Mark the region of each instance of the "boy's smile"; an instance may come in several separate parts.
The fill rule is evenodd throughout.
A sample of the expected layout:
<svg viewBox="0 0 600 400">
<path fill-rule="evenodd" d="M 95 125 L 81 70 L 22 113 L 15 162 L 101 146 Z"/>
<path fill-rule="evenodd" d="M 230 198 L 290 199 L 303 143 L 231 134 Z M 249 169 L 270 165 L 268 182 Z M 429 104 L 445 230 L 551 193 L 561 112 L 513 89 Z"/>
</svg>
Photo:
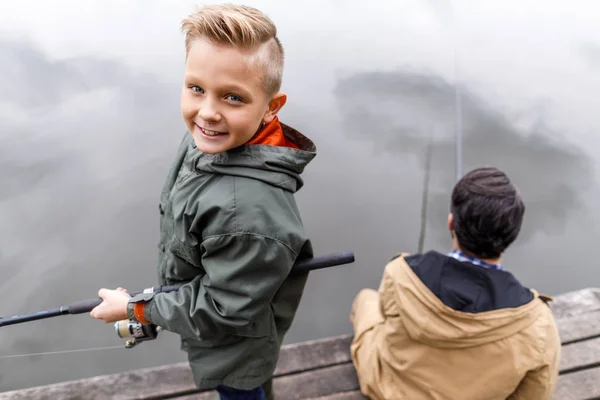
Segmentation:
<svg viewBox="0 0 600 400">
<path fill-rule="evenodd" d="M 210 138 L 211 138 L 215 137 L 219 135 L 224 135 L 228 133 L 226 132 L 220 132 L 212 130 L 204 129 L 196 125 L 201 131 L 204 135 Z"/>
<path fill-rule="evenodd" d="M 280 93 L 269 99 L 262 81 L 264 74 L 257 59 L 261 50 L 248 51 L 225 45 L 215 45 L 203 39 L 197 39 L 192 43 L 186 60 L 184 86 L 182 90 L 181 105 L 182 115 L 198 149 L 203 152 L 212 154 L 224 152 L 247 142 L 259 131 L 263 123 L 270 122 L 285 102 L 285 94 Z"/>
</svg>

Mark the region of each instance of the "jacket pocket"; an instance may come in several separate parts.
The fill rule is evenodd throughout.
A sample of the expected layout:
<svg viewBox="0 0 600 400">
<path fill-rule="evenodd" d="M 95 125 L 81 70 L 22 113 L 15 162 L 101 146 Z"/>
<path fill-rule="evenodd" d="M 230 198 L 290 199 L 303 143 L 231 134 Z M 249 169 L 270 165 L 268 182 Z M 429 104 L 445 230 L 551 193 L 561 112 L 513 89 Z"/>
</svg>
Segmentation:
<svg viewBox="0 0 600 400">
<path fill-rule="evenodd" d="M 166 248 L 167 254 L 163 255 L 166 259 L 164 270 L 165 277 L 168 281 L 173 282 L 190 281 L 199 275 L 204 274 L 205 270 L 201 267 L 199 251 L 197 249 L 186 246 L 173 237 Z"/>
<path fill-rule="evenodd" d="M 171 241 L 170 252 L 177 256 L 189 264 L 197 268 L 201 268 L 202 265 L 201 260 L 201 255 L 198 246 L 189 246 L 182 243 L 174 236 Z"/>
<path fill-rule="evenodd" d="M 270 336 L 275 330 L 275 321 L 270 307 L 268 307 L 266 311 L 261 314 L 249 324 L 242 327 L 234 327 L 228 326 L 224 329 L 226 333 L 234 336 L 252 338 L 257 338 Z"/>
</svg>

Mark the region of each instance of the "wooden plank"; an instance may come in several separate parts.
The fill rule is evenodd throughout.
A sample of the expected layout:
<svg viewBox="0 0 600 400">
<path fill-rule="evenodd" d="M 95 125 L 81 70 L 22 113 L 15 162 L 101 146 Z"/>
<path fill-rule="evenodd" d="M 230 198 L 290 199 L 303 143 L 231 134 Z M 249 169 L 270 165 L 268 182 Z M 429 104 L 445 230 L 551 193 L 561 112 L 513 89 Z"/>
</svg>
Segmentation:
<svg viewBox="0 0 600 400">
<path fill-rule="evenodd" d="M 279 361 L 275 372 L 275 376 L 287 375 L 312 369 L 334 365 L 350 361 L 350 354 L 349 349 L 353 335 L 342 335 L 325 339 L 310 341 L 286 346 L 281 352 Z"/>
<path fill-rule="evenodd" d="M 294 400 L 298 399 L 329 400 L 364 400 L 365 398 L 360 394 L 358 382 L 353 365 L 350 363 L 343 364 L 282 376 L 275 379 L 274 384 L 275 396 L 277 400 Z M 177 400 L 213 400 L 217 394 L 213 391 L 201 393 L 181 396 L 169 397 Z M 146 400 L 157 400 L 165 398 L 161 396 L 159 397 L 142 397 Z"/>
<path fill-rule="evenodd" d="M 573 343 L 578 341 L 591 339 L 600 336 L 600 311 L 595 311 L 589 313 L 566 317 L 557 320 L 562 345 Z"/>
<path fill-rule="evenodd" d="M 562 374 L 566 374 L 587 368 L 593 368 L 596 366 L 600 366 L 600 338 L 579 342 L 562 347 L 560 361 L 560 370 Z"/>
<path fill-rule="evenodd" d="M 218 400 L 219 398 L 217 392 L 213 391 L 205 391 L 205 392 L 179 396 L 178 395 L 165 397 L 166 396 L 154 397 L 149 397 L 139 398 L 135 400 L 167 400 L 165 399 L 174 400 Z"/>
<path fill-rule="evenodd" d="M 180 396 L 174 397 L 162 397 L 154 399 L 149 398 L 141 399 L 139 400 L 163 400 L 167 399 L 178 400 L 219 400 L 219 395 L 215 392 L 206 392 L 204 393 L 199 393 L 185 396 L 181 397 Z"/>
<path fill-rule="evenodd" d="M 562 294 L 558 296 L 554 297 L 554 301 L 550 302 L 550 306 L 556 318 L 563 318 L 571 316 L 578 315 L 600 310 L 600 288 L 588 288 Z"/>
<path fill-rule="evenodd" d="M 553 400 L 590 400 L 600 398 L 600 368 L 594 368 L 559 376 L 556 389 L 553 395 Z"/>
<path fill-rule="evenodd" d="M 363 396 L 361 392 L 358 390 L 356 391 L 344 392 L 331 395 L 322 396 L 318 397 L 312 397 L 304 400 L 367 400 L 367 398 Z"/>
<path fill-rule="evenodd" d="M 99 399 L 127 400 L 134 399 L 146 399 L 157 395 L 171 393 L 178 393 L 182 394 L 191 393 L 196 390 L 189 367 L 174 369 L 170 364 L 160 367 L 130 371 L 124 373 L 101 376 L 36 387 L 28 389 L 0 393 L 0 400 L 17 400 L 36 399 L 43 400 L 66 399 L 80 399 L 84 396 L 86 400 Z M 176 365 L 181 366 L 181 362 Z"/>
<path fill-rule="evenodd" d="M 340 392 L 352 391 L 359 389 L 359 385 L 353 365 L 350 362 L 345 364 L 338 365 L 281 377 L 274 380 L 274 388 L 277 400 L 292 400 L 336 394 Z"/>
<path fill-rule="evenodd" d="M 304 397 L 298 397 L 298 399 L 309 400 L 368 400 L 368 398 L 364 397 L 359 390 L 352 390 L 354 391 L 342 392 L 323 396 L 306 398 Z M 207 392 L 209 393 L 196 394 L 179 397 L 180 396 L 171 399 L 175 400 L 217 400 L 218 398 L 216 392 Z M 283 399 L 282 394 L 276 394 L 276 399 L 278 400 Z M 144 399 L 147 400 L 164 400 L 162 399 Z"/>
</svg>

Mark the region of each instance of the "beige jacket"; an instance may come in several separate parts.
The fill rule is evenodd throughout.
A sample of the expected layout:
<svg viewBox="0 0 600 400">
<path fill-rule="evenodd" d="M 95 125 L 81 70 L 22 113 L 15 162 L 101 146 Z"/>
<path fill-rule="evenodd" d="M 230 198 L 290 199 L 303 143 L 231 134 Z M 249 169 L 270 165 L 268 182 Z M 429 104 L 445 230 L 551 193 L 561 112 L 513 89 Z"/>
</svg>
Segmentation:
<svg viewBox="0 0 600 400">
<path fill-rule="evenodd" d="M 448 307 L 428 289 L 406 262 L 404 255 L 390 262 L 386 267 L 379 291 L 363 290 L 355 300 L 351 317 L 355 331 L 355 337 L 351 347 L 352 359 L 356 368 L 362 393 L 373 400 L 425 400 L 429 399 L 444 400 L 541 400 L 550 399 L 557 379 L 559 365 L 560 343 L 557 327 L 550 309 L 545 302 L 550 299 L 533 291 L 533 300 L 519 307 L 501 309 L 477 313 L 460 312 Z"/>
</svg>

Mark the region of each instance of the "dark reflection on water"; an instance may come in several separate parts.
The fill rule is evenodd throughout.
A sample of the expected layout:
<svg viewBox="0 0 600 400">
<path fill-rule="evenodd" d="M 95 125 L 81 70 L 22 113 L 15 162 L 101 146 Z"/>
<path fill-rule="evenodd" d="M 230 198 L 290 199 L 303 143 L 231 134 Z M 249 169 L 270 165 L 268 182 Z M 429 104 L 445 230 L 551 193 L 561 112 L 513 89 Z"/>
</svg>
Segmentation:
<svg viewBox="0 0 600 400">
<path fill-rule="evenodd" d="M 464 172 L 479 165 L 494 165 L 505 171 L 521 190 L 527 205 L 526 221 L 518 242 L 523 246 L 534 233 L 561 233 L 573 209 L 582 210 L 585 193 L 593 182 L 592 161 L 583 150 L 567 143 L 564 139 L 568 133 L 555 131 L 545 123 L 543 112 L 535 117 L 536 122 L 526 129 L 521 129 L 497 106 L 468 89 L 462 91 Z M 456 116 L 455 99 L 455 86 L 435 74 L 406 70 L 387 73 L 376 72 L 359 74 L 340 80 L 336 90 L 340 108 L 344 115 L 345 131 L 348 135 L 372 142 L 378 151 L 404 157 L 417 156 L 420 163 L 424 162 L 423 152 L 429 141 L 433 141 L 432 186 L 433 195 L 430 203 L 431 219 L 438 227 L 439 241 L 448 237 L 444 227 L 449 207 L 449 193 L 454 182 L 455 143 L 454 126 Z"/>
</svg>

